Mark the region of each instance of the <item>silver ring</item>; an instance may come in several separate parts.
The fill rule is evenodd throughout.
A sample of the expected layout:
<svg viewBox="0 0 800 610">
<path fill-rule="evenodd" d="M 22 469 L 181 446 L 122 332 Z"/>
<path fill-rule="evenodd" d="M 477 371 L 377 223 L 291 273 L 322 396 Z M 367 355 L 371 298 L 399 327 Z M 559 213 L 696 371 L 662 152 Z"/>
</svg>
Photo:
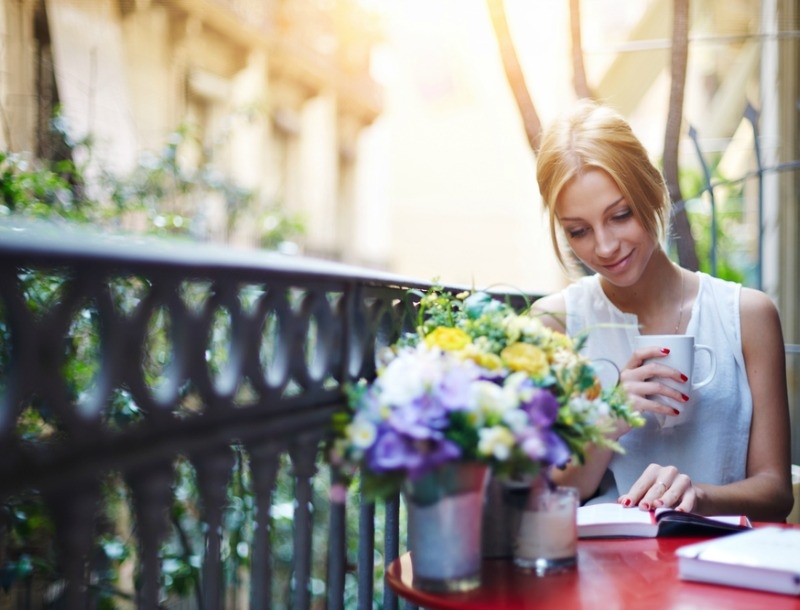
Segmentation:
<svg viewBox="0 0 800 610">
<path fill-rule="evenodd" d="M 663 486 L 666 491 L 669 487 L 667 484 L 662 481 L 657 481 L 657 484 L 659 484 Z"/>
</svg>

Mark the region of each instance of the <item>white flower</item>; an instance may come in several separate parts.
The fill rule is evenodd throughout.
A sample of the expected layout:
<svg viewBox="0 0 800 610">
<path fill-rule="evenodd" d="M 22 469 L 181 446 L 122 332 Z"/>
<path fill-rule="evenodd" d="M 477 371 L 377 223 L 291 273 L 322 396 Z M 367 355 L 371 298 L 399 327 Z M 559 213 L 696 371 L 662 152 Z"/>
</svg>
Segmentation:
<svg viewBox="0 0 800 610">
<path fill-rule="evenodd" d="M 490 381 L 480 380 L 472 383 L 473 399 L 473 403 L 476 410 L 481 413 L 486 414 L 497 414 L 501 415 L 507 411 L 516 407 L 517 405 L 516 395 L 512 392 L 507 392 L 501 387 Z"/>
<path fill-rule="evenodd" d="M 511 342 L 519 341 L 522 338 L 534 339 L 547 335 L 549 329 L 544 326 L 539 318 L 527 315 L 521 315 L 517 316 L 509 316 L 504 319 L 504 322 L 507 336 Z"/>
<path fill-rule="evenodd" d="M 361 449 L 367 449 L 374 443 L 377 437 L 377 426 L 371 421 L 365 417 L 360 417 L 356 416 L 352 423 L 347 426 L 346 433 L 354 447 Z"/>
<path fill-rule="evenodd" d="M 564 368 L 570 368 L 578 366 L 583 361 L 583 357 L 569 349 L 561 348 L 556 351 L 553 355 L 553 363 L 559 367 Z"/>
<path fill-rule="evenodd" d="M 511 453 L 511 450 L 515 443 L 515 438 L 509 429 L 502 426 L 495 426 L 491 428 L 481 429 L 479 432 L 479 437 L 478 452 L 484 455 L 491 456 L 500 461 L 504 461 L 508 459 Z"/>
<path fill-rule="evenodd" d="M 388 365 L 382 372 L 377 382 L 381 391 L 381 401 L 386 404 L 397 405 L 407 404 L 425 393 L 442 375 L 442 363 L 437 351 L 421 346 L 414 350 L 403 350 Z"/>
<path fill-rule="evenodd" d="M 609 405 L 601 399 L 589 400 L 582 396 L 578 396 L 572 398 L 569 402 L 569 407 L 572 412 L 583 416 L 589 424 L 594 424 L 600 419 L 610 415 L 611 413 Z"/>
<path fill-rule="evenodd" d="M 546 454 L 547 448 L 539 435 L 535 434 L 527 437 L 522 443 L 521 448 L 523 452 L 534 460 L 539 459 Z"/>
<path fill-rule="evenodd" d="M 502 418 L 503 422 L 507 424 L 511 430 L 518 433 L 521 432 L 528 427 L 530 421 L 528 415 L 520 409 L 516 408 L 508 410 L 504 413 Z"/>
</svg>

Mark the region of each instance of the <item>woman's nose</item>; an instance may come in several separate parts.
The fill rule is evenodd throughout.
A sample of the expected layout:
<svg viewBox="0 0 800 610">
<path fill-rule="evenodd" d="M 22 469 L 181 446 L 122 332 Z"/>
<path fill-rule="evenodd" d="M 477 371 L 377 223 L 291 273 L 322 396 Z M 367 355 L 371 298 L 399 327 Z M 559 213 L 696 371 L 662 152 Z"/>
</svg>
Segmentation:
<svg viewBox="0 0 800 610">
<path fill-rule="evenodd" d="M 611 231 L 605 230 L 603 229 L 599 230 L 595 229 L 595 235 L 596 239 L 595 244 L 595 251 L 598 256 L 603 257 L 608 257 L 614 254 L 617 249 L 618 241 Z"/>
</svg>

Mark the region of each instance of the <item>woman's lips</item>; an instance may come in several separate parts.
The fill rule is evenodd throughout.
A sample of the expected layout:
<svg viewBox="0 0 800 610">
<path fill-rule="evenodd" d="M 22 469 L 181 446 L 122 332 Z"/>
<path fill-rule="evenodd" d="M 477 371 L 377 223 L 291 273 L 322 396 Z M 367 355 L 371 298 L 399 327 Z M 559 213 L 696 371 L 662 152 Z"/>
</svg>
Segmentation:
<svg viewBox="0 0 800 610">
<path fill-rule="evenodd" d="M 603 268 L 612 273 L 618 273 L 624 269 L 627 265 L 631 257 L 631 254 L 628 255 L 614 263 L 603 265 Z"/>
</svg>

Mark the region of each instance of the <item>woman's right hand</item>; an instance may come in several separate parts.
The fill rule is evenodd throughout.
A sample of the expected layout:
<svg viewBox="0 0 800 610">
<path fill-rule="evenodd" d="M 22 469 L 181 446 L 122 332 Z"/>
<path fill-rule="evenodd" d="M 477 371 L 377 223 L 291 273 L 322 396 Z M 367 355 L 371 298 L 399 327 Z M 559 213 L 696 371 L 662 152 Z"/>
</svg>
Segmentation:
<svg viewBox="0 0 800 610">
<path fill-rule="evenodd" d="M 634 409 L 643 412 L 647 411 L 671 417 L 680 414 L 677 410 L 654 399 L 657 395 L 669 398 L 679 403 L 686 403 L 689 399 L 688 395 L 661 382 L 659 378 L 665 378 L 673 380 L 679 383 L 687 383 L 688 379 L 684 374 L 673 368 L 657 362 L 658 359 L 667 356 L 670 350 L 653 346 L 636 349 L 620 373 L 620 383 L 629 396 Z"/>
</svg>

